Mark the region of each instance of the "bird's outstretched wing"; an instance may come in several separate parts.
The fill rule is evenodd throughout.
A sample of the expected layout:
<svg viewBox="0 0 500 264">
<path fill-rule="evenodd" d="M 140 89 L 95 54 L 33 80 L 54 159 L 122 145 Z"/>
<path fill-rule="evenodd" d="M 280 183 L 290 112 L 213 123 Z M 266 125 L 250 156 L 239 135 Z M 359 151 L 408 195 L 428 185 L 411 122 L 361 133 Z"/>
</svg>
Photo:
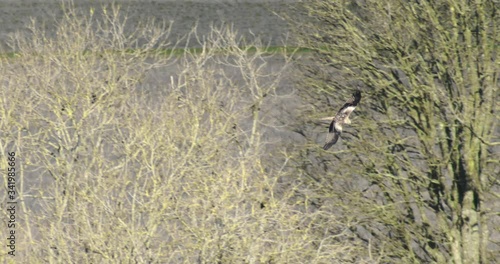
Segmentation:
<svg viewBox="0 0 500 264">
<path fill-rule="evenodd" d="M 337 142 L 340 136 L 341 132 L 342 131 L 338 131 L 334 128 L 335 126 L 335 118 L 331 123 L 329 128 L 329 132 L 327 135 L 326 142 L 322 149 L 326 150 L 328 149 L 332 146 Z"/>
<path fill-rule="evenodd" d="M 327 136 L 325 145 L 323 147 L 324 151 L 328 149 L 335 144 L 338 140 L 342 131 L 343 124 L 350 124 L 349 116 L 354 110 L 359 102 L 361 98 L 361 91 L 356 91 L 353 95 L 343 106 L 338 112 L 331 122 Z"/>
</svg>

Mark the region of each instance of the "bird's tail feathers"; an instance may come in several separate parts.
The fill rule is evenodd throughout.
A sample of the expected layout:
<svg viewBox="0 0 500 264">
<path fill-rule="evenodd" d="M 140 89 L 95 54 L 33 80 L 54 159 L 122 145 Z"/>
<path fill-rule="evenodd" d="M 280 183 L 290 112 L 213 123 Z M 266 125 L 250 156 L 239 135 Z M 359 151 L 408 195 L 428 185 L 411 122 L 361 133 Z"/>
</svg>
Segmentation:
<svg viewBox="0 0 500 264">
<path fill-rule="evenodd" d="M 329 133 L 327 140 L 327 141 L 323 147 L 324 150 L 326 150 L 332 147 L 337 142 L 339 138 L 341 133 L 337 131 L 336 131 L 332 133 Z"/>
</svg>

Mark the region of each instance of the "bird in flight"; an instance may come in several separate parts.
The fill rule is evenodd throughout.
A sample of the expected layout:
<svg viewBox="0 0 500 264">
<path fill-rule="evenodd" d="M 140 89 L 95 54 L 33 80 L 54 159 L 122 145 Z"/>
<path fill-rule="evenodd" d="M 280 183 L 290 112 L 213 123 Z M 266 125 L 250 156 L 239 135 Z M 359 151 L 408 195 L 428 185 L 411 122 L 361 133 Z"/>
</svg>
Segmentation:
<svg viewBox="0 0 500 264">
<path fill-rule="evenodd" d="M 329 132 L 327 135 L 326 142 L 322 149 L 326 150 L 335 144 L 338 140 L 342 131 L 342 126 L 345 124 L 350 124 L 351 122 L 349 116 L 354 110 L 361 99 L 361 91 L 356 91 L 350 99 L 345 103 L 334 117 L 329 127 Z"/>
</svg>

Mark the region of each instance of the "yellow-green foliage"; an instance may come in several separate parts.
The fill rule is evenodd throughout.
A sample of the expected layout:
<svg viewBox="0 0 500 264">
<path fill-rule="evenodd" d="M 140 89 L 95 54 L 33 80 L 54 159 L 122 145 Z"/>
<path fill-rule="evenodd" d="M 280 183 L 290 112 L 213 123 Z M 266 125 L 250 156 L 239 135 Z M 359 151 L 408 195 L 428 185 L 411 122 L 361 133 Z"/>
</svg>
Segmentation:
<svg viewBox="0 0 500 264">
<path fill-rule="evenodd" d="M 487 263 L 498 258 L 498 250 L 487 251 L 488 245 L 498 249 L 490 240 L 491 234 L 497 215 L 491 211 L 498 210 L 498 151 L 499 141 L 498 118 L 500 91 L 499 83 L 500 9 L 498 1 L 460 1 L 450 0 L 428 1 L 333 1 L 309 1 L 305 4 L 311 23 L 297 25 L 302 45 L 316 50 L 315 67 L 310 63 L 304 67 L 307 87 L 314 87 L 303 91 L 304 98 L 317 105 L 317 111 L 333 111 L 325 108 L 324 96 L 328 95 L 340 101 L 355 87 L 363 91 L 364 96 L 355 114 L 358 118 L 353 125 L 354 136 L 345 154 L 336 153 L 337 163 L 327 168 L 335 176 L 349 183 L 355 173 L 371 183 L 353 197 L 348 196 L 359 189 L 348 184 L 348 191 L 336 189 L 339 179 L 334 179 L 335 187 L 322 185 L 340 197 L 351 197 L 346 207 L 359 209 L 359 217 L 370 217 L 381 225 L 368 225 L 372 239 L 387 242 L 374 251 L 389 253 L 384 261 L 422 262 Z"/>
</svg>

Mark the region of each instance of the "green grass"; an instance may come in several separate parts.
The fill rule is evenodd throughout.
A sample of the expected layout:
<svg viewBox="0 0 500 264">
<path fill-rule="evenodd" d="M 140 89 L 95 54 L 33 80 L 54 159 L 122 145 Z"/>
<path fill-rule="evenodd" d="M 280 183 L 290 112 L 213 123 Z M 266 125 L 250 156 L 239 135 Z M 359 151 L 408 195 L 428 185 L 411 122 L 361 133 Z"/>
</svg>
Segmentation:
<svg viewBox="0 0 500 264">
<path fill-rule="evenodd" d="M 273 54 L 278 53 L 283 54 L 295 54 L 308 53 L 314 50 L 308 48 L 298 47 L 275 46 L 263 47 L 247 46 L 249 47 L 240 47 L 246 50 L 246 52 L 253 53 L 259 51 L 269 54 Z M 158 51 L 158 50 L 153 52 L 167 56 L 173 55 L 178 56 L 189 53 L 190 54 L 199 54 L 203 53 L 203 48 L 177 48 L 173 49 L 166 49 Z M 23 55 L 19 52 L 6 52 L 4 53 L 0 53 L 0 58 L 15 58 Z M 231 53 L 232 50 L 234 50 L 234 47 L 230 47 L 226 49 L 218 49 L 215 53 L 226 54 Z M 133 53 L 137 51 L 133 49 L 129 49 L 124 52 L 129 53 Z M 114 52 L 119 53 L 119 50 Z"/>
</svg>

